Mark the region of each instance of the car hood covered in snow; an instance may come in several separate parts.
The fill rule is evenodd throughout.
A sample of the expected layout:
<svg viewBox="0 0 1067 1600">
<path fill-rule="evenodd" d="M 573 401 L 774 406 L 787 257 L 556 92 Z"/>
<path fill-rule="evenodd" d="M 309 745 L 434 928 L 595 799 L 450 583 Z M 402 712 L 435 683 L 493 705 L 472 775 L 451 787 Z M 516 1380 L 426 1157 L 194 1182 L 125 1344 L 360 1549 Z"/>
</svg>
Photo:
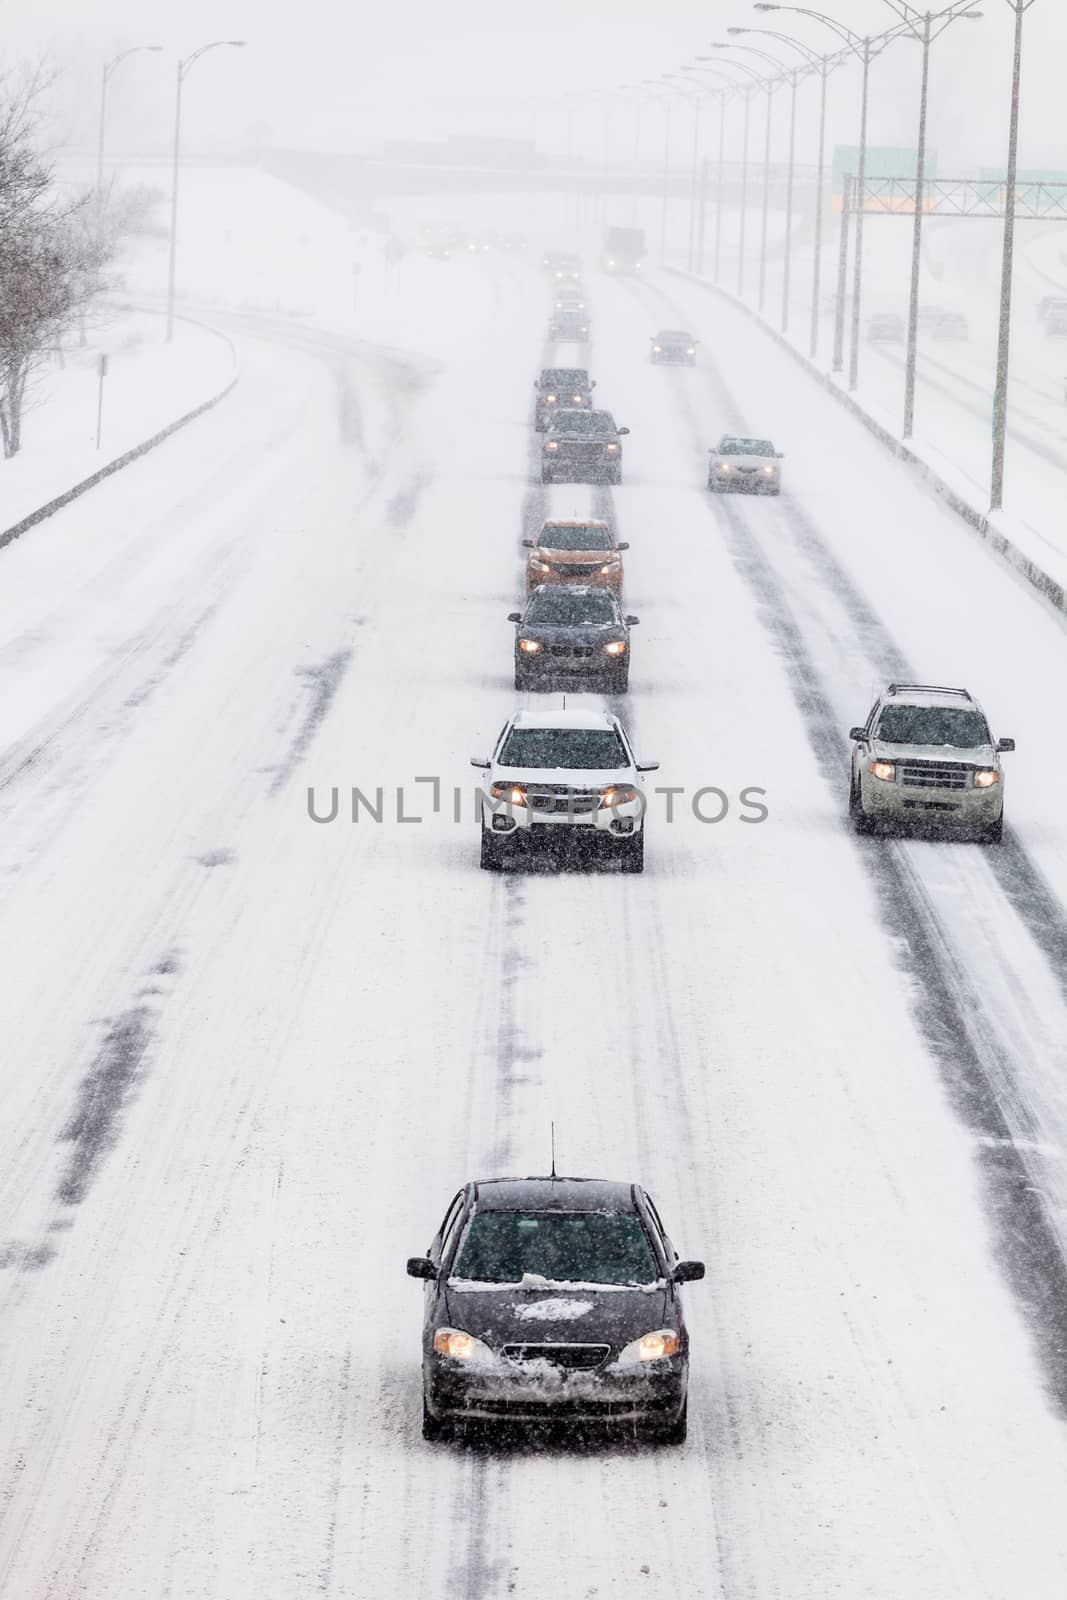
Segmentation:
<svg viewBox="0 0 1067 1600">
<path fill-rule="evenodd" d="M 582 1284 L 564 1285 L 526 1278 L 523 1285 L 469 1284 L 461 1280 L 448 1280 L 445 1297 L 449 1322 L 496 1349 L 504 1344 L 608 1343 L 616 1353 L 627 1343 L 664 1325 L 669 1306 L 669 1293 L 662 1280 L 646 1287 Z"/>
</svg>

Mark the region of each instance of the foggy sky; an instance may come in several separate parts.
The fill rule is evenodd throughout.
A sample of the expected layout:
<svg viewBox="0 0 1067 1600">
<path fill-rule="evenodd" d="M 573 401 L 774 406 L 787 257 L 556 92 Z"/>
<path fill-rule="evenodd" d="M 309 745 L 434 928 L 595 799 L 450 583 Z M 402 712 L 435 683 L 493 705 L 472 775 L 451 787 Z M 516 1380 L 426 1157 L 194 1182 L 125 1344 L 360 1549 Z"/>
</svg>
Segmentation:
<svg viewBox="0 0 1067 1600">
<path fill-rule="evenodd" d="M 167 53 L 126 61 L 113 81 L 109 120 L 113 142 L 128 155 L 164 152 L 170 137 L 175 60 L 210 39 L 240 36 L 249 42 L 243 51 L 218 51 L 199 63 L 186 85 L 185 129 L 188 149 L 226 152 L 257 142 L 342 149 L 361 148 L 387 137 L 436 137 L 460 130 L 538 139 L 545 148 L 562 149 L 565 97 L 575 103 L 575 142 L 590 153 L 604 149 L 602 102 L 588 98 L 671 71 L 700 54 L 733 23 L 788 31 L 820 50 L 834 45 L 829 31 L 804 18 L 756 13 L 747 0 L 600 0 L 600 4 L 544 0 L 517 7 L 477 0 L 408 0 L 400 6 L 329 0 L 187 0 L 171 5 L 142 0 L 37 0 L 32 14 L 5 18 L 7 62 L 47 49 L 64 73 L 60 142 L 78 145 L 93 140 L 101 61 L 132 43 L 160 43 Z M 955 24 L 936 47 L 931 82 L 931 134 L 943 174 L 1004 163 L 1013 14 L 1005 0 L 976 0 L 986 17 Z M 1037 0 L 1027 15 L 1021 165 L 1067 170 L 1067 137 L 1062 109 L 1062 69 L 1067 60 L 1067 4 L 1062 0 Z M 902 42 L 872 68 L 871 141 L 912 145 L 919 48 Z M 832 97 L 832 136 L 843 140 L 858 122 L 859 70 L 853 66 L 836 76 Z M 894 20 L 886 0 L 823 0 L 824 7 L 857 31 L 879 31 Z M 809 84 L 801 98 L 800 159 L 813 159 L 816 89 Z M 616 155 L 633 146 L 632 112 L 618 111 L 613 122 Z M 643 146 L 651 162 L 659 139 L 654 107 L 642 118 Z M 747 42 L 791 56 L 771 40 Z"/>
</svg>

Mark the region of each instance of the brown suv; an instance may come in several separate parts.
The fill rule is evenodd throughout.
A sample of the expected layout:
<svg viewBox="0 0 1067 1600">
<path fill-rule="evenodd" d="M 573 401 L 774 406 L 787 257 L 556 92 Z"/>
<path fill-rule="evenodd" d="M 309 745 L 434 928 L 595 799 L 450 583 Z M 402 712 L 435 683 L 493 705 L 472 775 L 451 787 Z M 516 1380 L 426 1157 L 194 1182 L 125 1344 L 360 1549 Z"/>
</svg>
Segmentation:
<svg viewBox="0 0 1067 1600">
<path fill-rule="evenodd" d="M 599 520 L 544 521 L 536 539 L 524 539 L 522 544 L 529 552 L 526 567 L 527 594 L 540 585 L 570 583 L 610 588 L 616 596 L 621 595 L 623 576 L 621 553 L 629 547 L 626 542 L 618 542 L 610 522 Z"/>
</svg>

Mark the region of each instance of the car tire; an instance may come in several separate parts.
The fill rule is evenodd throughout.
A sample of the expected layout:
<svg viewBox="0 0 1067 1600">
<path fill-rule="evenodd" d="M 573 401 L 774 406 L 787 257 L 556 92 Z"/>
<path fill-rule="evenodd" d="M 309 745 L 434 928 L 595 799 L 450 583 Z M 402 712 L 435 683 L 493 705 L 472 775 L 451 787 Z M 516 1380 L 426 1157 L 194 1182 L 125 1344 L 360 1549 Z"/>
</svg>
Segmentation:
<svg viewBox="0 0 1067 1600">
<path fill-rule="evenodd" d="M 1003 842 L 1003 815 L 997 821 L 984 830 L 981 836 L 981 842 L 985 844 L 998 845 Z"/>
<path fill-rule="evenodd" d="M 424 1396 L 422 1415 L 422 1438 L 429 1442 L 443 1442 L 449 1440 L 454 1433 L 451 1424 L 436 1418 L 429 1412 Z"/>
<path fill-rule="evenodd" d="M 503 854 L 502 841 L 495 838 L 489 830 L 483 824 L 481 828 L 480 855 L 480 866 L 483 870 L 500 872 L 503 868 L 504 861 Z"/>
<path fill-rule="evenodd" d="M 872 831 L 872 825 L 871 821 L 863 809 L 862 798 L 859 786 L 854 780 L 850 780 L 849 802 L 848 809 L 854 830 L 857 834 L 866 835 Z"/>
<path fill-rule="evenodd" d="M 642 873 L 644 869 L 644 835 L 643 830 L 630 839 L 618 841 L 616 845 L 616 852 L 622 872 L 628 874 Z"/>
<path fill-rule="evenodd" d="M 649 1429 L 649 1437 L 651 1442 L 669 1446 L 680 1446 L 686 1442 L 688 1427 L 688 1419 L 687 1415 L 688 1403 L 686 1398 L 677 1417 L 666 1424 L 657 1424 Z"/>
</svg>

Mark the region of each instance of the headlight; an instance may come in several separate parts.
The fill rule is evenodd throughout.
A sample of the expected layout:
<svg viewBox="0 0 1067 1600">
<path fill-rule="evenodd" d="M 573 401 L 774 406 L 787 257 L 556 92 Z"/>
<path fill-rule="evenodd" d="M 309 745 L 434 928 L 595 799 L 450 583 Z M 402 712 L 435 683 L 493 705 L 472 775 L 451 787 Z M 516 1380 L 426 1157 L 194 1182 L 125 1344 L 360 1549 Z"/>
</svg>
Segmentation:
<svg viewBox="0 0 1067 1600">
<path fill-rule="evenodd" d="M 613 656 L 619 656 L 624 653 L 627 647 L 625 641 L 615 641 L 604 645 L 602 648 L 604 653 Z"/>
<path fill-rule="evenodd" d="M 616 443 L 608 443 L 606 448 L 608 453 L 617 453 L 619 449 L 619 445 Z"/>
<path fill-rule="evenodd" d="M 874 761 L 869 764 L 869 772 L 876 778 L 882 781 L 895 782 L 895 766 L 892 762 Z"/>
<path fill-rule="evenodd" d="M 537 653 L 542 649 L 540 642 L 529 639 L 519 639 L 519 647 L 522 652 L 530 654 Z"/>
<path fill-rule="evenodd" d="M 505 800 L 509 805 L 526 807 L 526 797 L 523 789 L 508 783 L 497 782 L 490 786 L 490 797 L 496 800 Z"/>
<path fill-rule="evenodd" d="M 532 569 L 538 572 L 547 573 L 551 571 L 550 565 L 535 557 L 530 557 L 530 565 Z"/>
<path fill-rule="evenodd" d="M 731 470 L 731 466 L 726 463 L 720 463 L 718 470 L 724 473 L 729 473 Z"/>
<path fill-rule="evenodd" d="M 614 259 L 609 259 L 607 263 L 607 267 L 614 267 L 616 263 L 615 263 Z"/>
<path fill-rule="evenodd" d="M 558 442 L 550 440 L 545 443 L 545 452 L 553 452 L 559 450 Z"/>
<path fill-rule="evenodd" d="M 557 403 L 557 396 L 553 394 L 548 394 L 545 398 L 547 403 Z"/>
<path fill-rule="evenodd" d="M 989 788 L 999 782 L 1000 775 L 999 772 L 993 769 L 983 769 L 975 772 L 974 782 L 976 787 L 981 788 Z"/>
<path fill-rule="evenodd" d="M 695 355 L 695 348 L 691 347 L 687 349 L 687 355 Z"/>
<path fill-rule="evenodd" d="M 494 1361 L 493 1353 L 487 1345 L 468 1333 L 443 1326 L 435 1331 L 433 1342 L 433 1349 L 436 1354 L 459 1360 L 482 1363 Z"/>
<path fill-rule="evenodd" d="M 654 348 L 654 353 L 662 353 L 662 347 L 659 345 L 654 345 L 653 350 Z"/>
<path fill-rule="evenodd" d="M 611 560 L 600 568 L 601 575 L 608 575 L 619 568 L 620 564 L 619 560 Z"/>
<path fill-rule="evenodd" d="M 775 472 L 775 468 L 771 466 L 767 466 L 762 469 L 764 474 L 764 475 L 773 476 Z"/>
<path fill-rule="evenodd" d="M 618 1357 L 618 1365 L 627 1365 L 660 1360 L 677 1354 L 679 1349 L 679 1335 L 674 1329 L 661 1329 L 647 1334 L 626 1346 Z"/>
<path fill-rule="evenodd" d="M 572 400 L 575 405 L 582 405 L 582 395 L 572 395 Z"/>
<path fill-rule="evenodd" d="M 600 800 L 600 808 L 607 809 L 638 800 L 638 795 L 636 790 L 633 786 L 623 785 L 610 788 L 602 792 Z"/>
</svg>

